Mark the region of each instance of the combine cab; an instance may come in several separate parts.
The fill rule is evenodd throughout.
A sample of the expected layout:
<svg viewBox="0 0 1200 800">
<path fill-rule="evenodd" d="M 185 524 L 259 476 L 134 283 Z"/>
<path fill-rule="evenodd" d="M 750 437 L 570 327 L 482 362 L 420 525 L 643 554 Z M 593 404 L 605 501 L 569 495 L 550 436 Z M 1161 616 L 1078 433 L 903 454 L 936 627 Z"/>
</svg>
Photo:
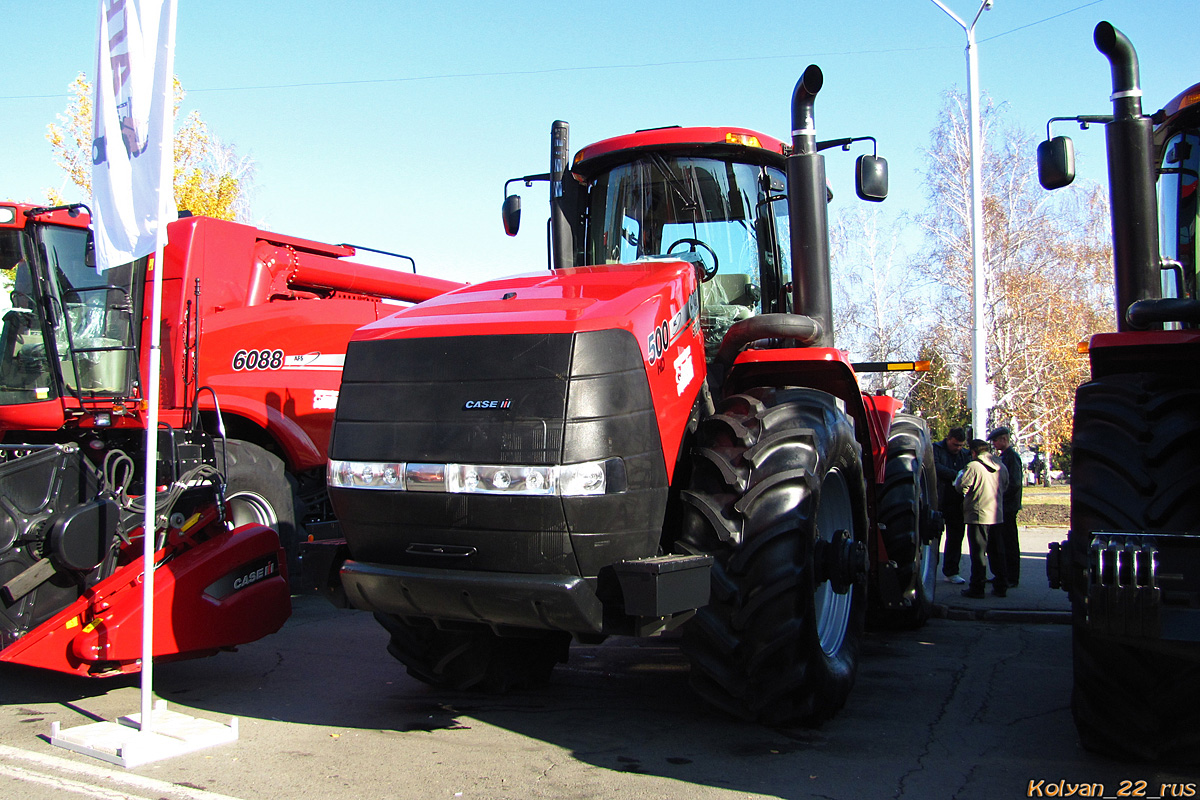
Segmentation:
<svg viewBox="0 0 1200 800">
<path fill-rule="evenodd" d="M 863 395 L 847 355 L 833 347 L 826 214 L 827 192 L 821 149 L 853 141 L 816 142 L 812 119 L 823 76 L 815 66 L 806 71 L 793 96 L 793 144 L 741 128 L 663 128 L 622 136 L 585 147 L 570 161 L 564 123 L 554 123 L 551 173 L 516 179 L 551 183 L 551 270 L 459 289 L 360 329 L 349 346 L 330 447 L 329 494 L 346 539 L 329 577 L 352 607 L 373 611 L 391 636 L 390 650 L 417 678 L 439 686 L 496 690 L 542 683 L 568 654 L 569 641 L 596 642 L 609 635 L 651 636 L 681 627 L 696 689 L 713 703 L 743 717 L 771 722 L 824 720 L 844 705 L 854 679 L 863 625 L 869 613 L 886 623 L 915 627 L 927 619 L 933 595 L 938 529 L 932 454 L 926 425 L 888 397 Z M 872 155 L 859 158 L 859 195 L 879 201 L 886 192 L 886 163 Z M 504 202 L 505 228 L 517 233 L 520 203 L 515 195 Z"/>
</svg>

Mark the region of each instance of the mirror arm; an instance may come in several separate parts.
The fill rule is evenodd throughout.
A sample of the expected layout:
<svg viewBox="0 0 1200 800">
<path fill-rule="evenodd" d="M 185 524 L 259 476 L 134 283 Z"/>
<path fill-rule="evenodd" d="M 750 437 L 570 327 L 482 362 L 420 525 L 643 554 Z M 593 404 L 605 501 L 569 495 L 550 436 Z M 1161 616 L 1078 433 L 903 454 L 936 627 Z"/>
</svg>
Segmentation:
<svg viewBox="0 0 1200 800">
<path fill-rule="evenodd" d="M 512 183 L 519 182 L 523 182 L 526 187 L 531 187 L 533 182 L 538 181 L 548 181 L 552 178 L 549 173 L 540 173 L 507 180 L 504 185 L 504 195 L 507 197 L 509 193 L 509 187 Z"/>
<path fill-rule="evenodd" d="M 875 137 L 871 136 L 865 136 L 861 137 L 850 137 L 825 141 L 816 143 L 816 151 L 818 152 L 835 147 L 841 147 L 843 151 L 849 151 L 849 148 L 852 143 L 862 141 L 871 141 L 873 148 L 872 156 L 877 156 L 877 143 Z"/>
<path fill-rule="evenodd" d="M 1106 124 L 1112 122 L 1114 118 L 1112 115 L 1080 115 L 1071 117 L 1053 117 L 1048 120 L 1046 129 L 1047 133 L 1046 140 L 1051 139 L 1051 124 L 1055 122 L 1064 121 L 1075 122 L 1079 124 L 1081 130 L 1088 130 L 1091 124 Z"/>
</svg>

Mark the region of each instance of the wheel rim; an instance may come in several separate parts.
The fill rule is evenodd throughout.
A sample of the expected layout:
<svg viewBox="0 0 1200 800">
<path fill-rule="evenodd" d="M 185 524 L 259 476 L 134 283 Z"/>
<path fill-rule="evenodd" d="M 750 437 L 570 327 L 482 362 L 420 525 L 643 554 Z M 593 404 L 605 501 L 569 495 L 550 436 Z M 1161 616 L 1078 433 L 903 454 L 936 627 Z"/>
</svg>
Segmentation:
<svg viewBox="0 0 1200 800">
<path fill-rule="evenodd" d="M 849 627 L 853 588 L 842 594 L 836 593 L 828 580 L 816 587 L 814 598 L 814 611 L 820 648 L 828 656 L 834 656 L 841 647 Z M 853 509 L 846 480 L 839 471 L 833 470 L 824 478 L 817 513 L 817 538 L 832 543 L 835 533 L 840 530 L 854 532 Z"/>
<path fill-rule="evenodd" d="M 921 559 L 921 566 L 919 574 L 919 580 L 925 591 L 926 598 L 932 601 L 936 584 L 938 550 L 936 541 L 932 544 L 922 545 L 920 549 Z"/>
<path fill-rule="evenodd" d="M 936 588 L 936 584 L 939 550 L 939 537 L 934 537 L 934 541 L 928 544 L 921 544 L 918 550 L 921 561 L 918 573 L 918 580 L 923 588 L 927 601 L 932 602 Z M 923 476 L 921 482 L 921 491 L 916 513 L 916 519 L 921 520 L 924 509 L 931 506 L 928 488 Z M 925 526 L 919 522 L 917 533 L 919 538 L 922 534 Z"/>
<path fill-rule="evenodd" d="M 247 524 L 258 524 L 278 530 L 278 517 L 272 505 L 261 495 L 255 492 L 247 491 L 240 491 L 227 496 L 230 510 L 230 526 L 234 528 Z"/>
</svg>

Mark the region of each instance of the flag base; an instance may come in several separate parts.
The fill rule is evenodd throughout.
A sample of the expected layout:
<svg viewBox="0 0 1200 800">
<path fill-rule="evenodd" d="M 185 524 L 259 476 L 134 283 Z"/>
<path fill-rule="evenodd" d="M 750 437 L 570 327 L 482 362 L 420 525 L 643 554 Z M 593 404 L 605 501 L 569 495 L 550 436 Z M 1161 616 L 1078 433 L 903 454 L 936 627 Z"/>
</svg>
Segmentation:
<svg viewBox="0 0 1200 800">
<path fill-rule="evenodd" d="M 51 723 L 50 744 L 91 756 L 122 767 L 131 768 L 238 740 L 238 720 L 234 716 L 227 725 L 168 710 L 165 701 L 156 701 L 152 719 L 152 730 L 144 733 L 140 729 L 140 713 L 122 717 L 116 722 L 96 722 L 62 731 L 58 722 Z"/>
</svg>

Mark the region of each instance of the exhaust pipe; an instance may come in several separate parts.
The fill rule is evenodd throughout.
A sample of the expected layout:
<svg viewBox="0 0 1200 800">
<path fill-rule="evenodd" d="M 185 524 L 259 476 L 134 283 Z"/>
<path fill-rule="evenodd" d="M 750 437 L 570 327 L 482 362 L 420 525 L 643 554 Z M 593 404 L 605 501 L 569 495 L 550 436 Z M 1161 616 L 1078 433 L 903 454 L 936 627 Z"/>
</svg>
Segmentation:
<svg viewBox="0 0 1200 800">
<path fill-rule="evenodd" d="M 818 335 L 810 342 L 815 346 L 834 347 L 827 211 L 827 186 L 823 156 L 818 153 L 814 113 L 815 99 L 823 84 L 823 74 L 817 65 L 810 65 L 796 84 L 792 100 L 792 154 L 787 158 L 788 195 L 792 264 L 792 312 L 816 320 Z"/>
<path fill-rule="evenodd" d="M 1106 131 L 1113 238 L 1116 300 L 1118 330 L 1162 329 L 1161 323 L 1152 321 L 1137 326 L 1129 318 L 1128 311 L 1135 302 L 1161 297 L 1160 255 L 1158 245 L 1157 206 L 1152 122 L 1142 112 L 1138 61 L 1135 49 L 1127 37 L 1108 22 L 1100 22 L 1093 31 L 1096 48 L 1111 62 L 1114 120 L 1106 125 Z"/>
<path fill-rule="evenodd" d="M 564 196 L 564 176 L 568 168 L 570 155 L 569 148 L 569 124 L 561 119 L 552 122 L 551 135 L 550 183 L 550 221 L 549 225 L 551 268 L 556 269 L 572 266 L 573 256 L 573 238 L 571 226 L 565 206 L 566 200 Z"/>
</svg>

